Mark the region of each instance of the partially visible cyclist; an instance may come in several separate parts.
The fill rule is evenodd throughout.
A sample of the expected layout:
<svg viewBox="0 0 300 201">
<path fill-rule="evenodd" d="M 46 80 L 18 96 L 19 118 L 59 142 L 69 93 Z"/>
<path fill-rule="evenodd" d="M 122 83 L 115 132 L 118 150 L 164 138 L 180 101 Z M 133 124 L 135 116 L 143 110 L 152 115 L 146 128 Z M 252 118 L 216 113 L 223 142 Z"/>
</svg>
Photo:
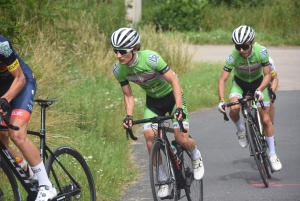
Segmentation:
<svg viewBox="0 0 300 201">
<path fill-rule="evenodd" d="M 188 112 L 183 92 L 182 92 L 179 80 L 176 75 L 158 53 L 150 50 L 140 50 L 140 37 L 134 29 L 130 28 L 120 28 L 113 33 L 111 37 L 111 44 L 118 61 L 113 68 L 113 72 L 121 87 L 124 97 L 124 102 L 126 113 L 127 114 L 123 122 L 123 127 L 127 128 L 132 126 L 134 106 L 134 96 L 129 82 L 137 84 L 146 92 L 146 101 L 144 109 L 144 118 L 150 118 L 156 116 L 163 116 L 167 113 L 174 114 L 173 122 L 175 139 L 177 143 L 188 150 L 191 154 L 192 159 L 194 163 L 194 175 L 195 179 L 200 180 L 204 174 L 204 168 L 200 152 L 197 148 L 194 140 L 190 138 L 188 133 L 181 132 L 178 123 L 176 119 L 183 122 L 184 127 L 188 130 L 189 126 L 188 116 Z M 148 123 L 143 126 L 144 135 L 149 155 L 154 139 L 153 129 L 157 129 L 157 125 L 152 125 Z M 168 185 L 160 185 L 157 196 L 162 198 L 167 196 L 170 194 Z M 160 163 L 159 169 L 161 180 L 167 179 L 165 171 Z"/>
<path fill-rule="evenodd" d="M 270 104 L 267 87 L 271 79 L 269 56 L 267 49 L 257 43 L 254 43 L 255 31 L 249 26 L 243 25 L 235 29 L 232 34 L 232 40 L 236 46 L 229 55 L 227 59 L 218 83 L 218 89 L 220 104 L 219 102 L 218 110 L 223 113 L 227 110 L 222 108 L 225 100 L 225 84 L 232 70 L 234 73 L 234 77 L 232 81 L 232 85 L 229 97 L 229 102 L 234 102 L 243 97 L 249 90 L 255 97 L 259 96 L 257 100 L 263 100 L 266 109 L 264 110 L 257 104 L 262 123 L 265 131 L 266 139 L 269 149 L 269 153 L 268 153 L 271 163 L 272 168 L 274 171 L 278 171 L 283 167 L 275 151 L 274 140 L 274 129 L 269 115 L 270 109 Z M 236 105 L 230 108 L 230 117 L 236 126 L 237 130 L 238 141 L 241 147 L 245 148 L 249 144 L 245 134 L 245 129 L 240 118 L 240 105 Z"/>
<path fill-rule="evenodd" d="M 56 190 L 51 183 L 46 172 L 44 164 L 37 148 L 27 136 L 27 128 L 33 106 L 33 100 L 36 90 L 36 80 L 32 71 L 24 62 L 14 49 L 8 39 L 0 35 L 0 113 L 3 113 L 10 121 L 14 125 L 18 126 L 19 130 L 8 129 L 8 133 L 0 133 L 0 139 L 13 157 L 22 157 L 20 154 L 9 146 L 9 137 L 22 153 L 32 168 L 33 172 L 36 174 L 39 184 L 39 189 L 36 201 L 46 201 L 55 197 L 57 194 Z"/>
<path fill-rule="evenodd" d="M 273 59 L 270 56 L 269 59 L 271 75 L 271 80 L 269 84 L 268 85 L 268 89 L 270 101 L 270 116 L 272 124 L 274 125 L 275 107 L 274 102 L 276 98 L 276 96 L 275 92 L 278 86 L 279 80 L 275 66 Z"/>
</svg>

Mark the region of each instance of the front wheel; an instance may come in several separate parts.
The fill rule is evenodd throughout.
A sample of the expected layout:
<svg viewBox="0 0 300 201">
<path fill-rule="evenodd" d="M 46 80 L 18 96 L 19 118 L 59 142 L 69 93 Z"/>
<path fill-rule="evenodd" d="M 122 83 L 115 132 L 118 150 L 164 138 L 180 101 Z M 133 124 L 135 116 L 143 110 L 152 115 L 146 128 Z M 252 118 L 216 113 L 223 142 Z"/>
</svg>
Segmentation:
<svg viewBox="0 0 300 201">
<path fill-rule="evenodd" d="M 158 201 L 158 199 L 168 199 L 172 200 L 177 201 L 179 196 L 178 197 L 179 192 L 177 188 L 177 184 L 175 175 L 174 174 L 174 168 L 165 148 L 160 141 L 155 141 L 153 144 L 150 152 L 149 163 L 150 179 L 152 192 L 154 201 Z M 158 195 L 159 188 L 162 188 L 163 184 L 167 186 L 169 190 L 169 192 L 167 196 L 163 198 L 159 198 Z"/>
<path fill-rule="evenodd" d="M 53 154 L 50 154 L 45 166 L 49 178 L 55 187 L 58 193 L 57 197 L 61 196 L 62 200 L 68 201 L 71 200 L 75 200 L 96 201 L 96 192 L 93 178 L 87 163 L 83 157 L 74 149 L 67 146 L 63 146 L 59 147 L 53 151 Z"/>
<path fill-rule="evenodd" d="M 187 196 L 188 201 L 203 201 L 203 179 L 199 180 L 195 180 L 194 178 L 193 167 L 193 162 L 191 158 L 190 154 L 186 149 L 182 148 L 183 159 L 182 164 L 182 168 L 183 174 L 185 178 L 186 183 L 185 188 L 186 198 Z"/>
<path fill-rule="evenodd" d="M 249 125 L 249 122 L 246 122 L 246 124 L 247 130 L 250 135 L 248 135 L 249 144 L 256 163 L 260 174 L 262 179 L 265 186 L 265 187 L 269 187 L 268 177 L 267 170 L 264 163 L 263 159 L 263 155 L 264 153 L 262 149 L 262 145 L 260 137 L 261 134 L 260 134 L 258 129 L 255 124 L 253 124 Z"/>
<path fill-rule="evenodd" d="M 14 176 L 12 172 L 5 162 L 0 158 L 0 201 L 21 201 L 21 198 L 19 190 L 18 185 Z"/>
</svg>

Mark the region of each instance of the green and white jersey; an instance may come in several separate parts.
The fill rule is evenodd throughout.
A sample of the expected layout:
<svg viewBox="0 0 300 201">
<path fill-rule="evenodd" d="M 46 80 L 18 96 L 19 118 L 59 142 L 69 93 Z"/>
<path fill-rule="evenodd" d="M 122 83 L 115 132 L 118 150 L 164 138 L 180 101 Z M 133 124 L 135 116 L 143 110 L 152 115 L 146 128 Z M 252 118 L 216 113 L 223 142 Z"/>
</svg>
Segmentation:
<svg viewBox="0 0 300 201">
<path fill-rule="evenodd" d="M 125 85 L 130 81 L 139 85 L 143 89 L 144 89 L 147 95 L 153 98 L 160 98 L 165 96 L 172 91 L 172 86 L 164 79 L 162 75 L 170 69 L 166 63 L 159 54 L 153 51 L 149 50 L 137 51 L 137 59 L 131 66 L 123 65 L 118 62 L 113 66 L 113 72 L 117 80 L 120 82 L 121 86 Z"/>
<path fill-rule="evenodd" d="M 252 47 L 252 51 L 250 55 L 246 58 L 241 56 L 238 50 L 234 49 L 232 51 L 229 55 L 225 63 L 224 70 L 228 72 L 231 72 L 232 68 L 234 71 L 234 75 L 238 77 L 240 79 L 244 81 L 249 83 L 254 81 L 263 75 L 263 67 L 265 67 L 269 65 L 269 55 L 267 49 L 263 46 L 262 46 L 257 43 L 255 43 Z"/>
</svg>

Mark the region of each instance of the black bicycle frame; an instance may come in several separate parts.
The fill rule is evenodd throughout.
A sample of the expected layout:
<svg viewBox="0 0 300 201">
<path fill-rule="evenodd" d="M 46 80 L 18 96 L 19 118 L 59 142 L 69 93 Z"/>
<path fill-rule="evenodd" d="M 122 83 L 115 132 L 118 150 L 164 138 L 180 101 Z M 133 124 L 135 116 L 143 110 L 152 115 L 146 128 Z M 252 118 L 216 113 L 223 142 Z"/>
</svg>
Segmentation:
<svg viewBox="0 0 300 201">
<path fill-rule="evenodd" d="M 3 159 L 10 168 L 14 174 L 18 179 L 28 194 L 28 200 L 32 200 L 33 201 L 36 199 L 37 195 L 37 190 L 33 185 L 23 170 L 17 163 L 15 160 L 10 154 L 7 149 L 1 141 L 0 142 L 0 147 L 1 153 L 0 151 L 1 158 L 0 163 Z"/>
<path fill-rule="evenodd" d="M 52 155 L 61 167 L 69 177 L 72 181 L 72 182 L 78 186 L 80 186 L 75 180 L 69 173 L 57 158 L 46 144 L 46 131 L 45 127 L 46 117 L 46 108 L 50 106 L 56 99 L 43 100 L 37 99 L 35 100 L 41 107 L 41 121 L 40 132 L 33 131 L 27 130 L 27 134 L 38 136 L 40 139 L 40 156 L 43 160 L 45 162 L 48 157 L 47 151 Z M 6 148 L 0 140 L 0 147 L 1 153 L 0 151 L 1 158 L 5 160 L 5 161 L 18 179 L 28 194 L 28 198 L 27 201 L 34 201 L 37 196 L 37 190 L 30 181 L 20 166 L 16 163 L 15 159 L 11 156 Z M 19 128 L 13 125 L 4 117 L 2 118 L 10 129 L 18 130 Z M 70 195 L 61 195 L 53 199 L 53 201 L 58 200 L 61 198 L 66 197 Z M 0 126 L 0 130 L 7 131 L 7 127 Z M 59 183 L 56 174 L 53 175 L 58 184 Z M 74 191 L 71 195 L 75 195 L 79 193 L 79 191 Z"/>
<path fill-rule="evenodd" d="M 161 143 L 165 148 L 165 150 L 169 149 L 169 154 L 166 156 L 171 158 L 171 160 L 170 160 L 174 168 L 174 172 L 177 182 L 179 188 L 181 189 L 185 187 L 185 182 L 184 178 L 182 174 L 182 168 L 178 161 L 177 156 L 175 155 L 170 143 L 167 137 L 166 136 L 166 132 L 167 132 L 164 125 L 163 126 L 163 122 L 159 122 L 158 125 L 158 136 L 154 137 L 157 138 L 155 139 L 161 141 Z"/>
</svg>

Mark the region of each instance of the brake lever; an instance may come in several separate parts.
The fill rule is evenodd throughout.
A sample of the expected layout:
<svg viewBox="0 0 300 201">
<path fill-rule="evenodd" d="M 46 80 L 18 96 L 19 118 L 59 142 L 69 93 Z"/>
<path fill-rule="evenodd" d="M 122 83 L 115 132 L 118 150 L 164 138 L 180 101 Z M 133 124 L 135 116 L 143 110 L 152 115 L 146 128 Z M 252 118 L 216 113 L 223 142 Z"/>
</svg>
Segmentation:
<svg viewBox="0 0 300 201">
<path fill-rule="evenodd" d="M 229 121 L 229 119 L 225 111 L 223 114 L 224 121 Z M 225 110 L 226 105 L 224 105 L 226 104 L 222 105 L 223 110 Z"/>
<path fill-rule="evenodd" d="M 184 133 L 187 133 L 187 131 L 183 126 L 183 125 L 182 121 L 177 120 L 177 122 L 178 122 L 180 127 L 180 131 Z"/>
<path fill-rule="evenodd" d="M 13 130 L 19 130 L 19 127 L 17 126 L 15 126 L 9 122 L 9 120 L 1 113 L 0 115 L 2 116 L 0 116 L 3 121 L 4 121 L 8 128 L 12 129 Z"/>
<path fill-rule="evenodd" d="M 131 138 L 131 139 L 136 141 L 138 138 L 135 136 L 134 135 L 132 129 L 128 128 L 126 130 L 126 136 L 128 141 L 129 139 L 128 134 Z"/>
</svg>

